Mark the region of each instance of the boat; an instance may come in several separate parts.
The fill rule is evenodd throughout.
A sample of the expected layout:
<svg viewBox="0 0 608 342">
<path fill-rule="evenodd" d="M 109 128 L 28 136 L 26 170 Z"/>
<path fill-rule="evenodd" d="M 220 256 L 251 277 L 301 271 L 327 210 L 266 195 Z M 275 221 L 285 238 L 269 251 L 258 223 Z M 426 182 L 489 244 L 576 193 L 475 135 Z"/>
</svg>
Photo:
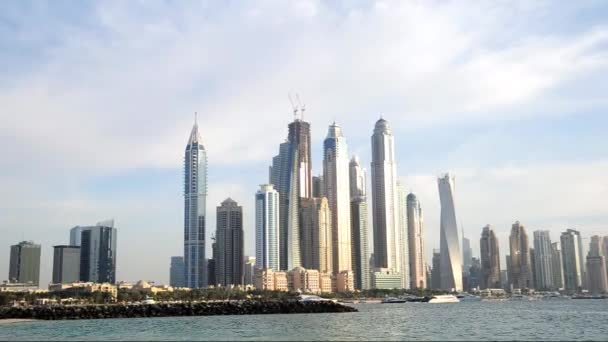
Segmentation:
<svg viewBox="0 0 608 342">
<path fill-rule="evenodd" d="M 428 298 L 426 302 L 431 303 L 457 303 L 461 301 L 455 296 L 453 295 L 435 295 L 431 297 L 426 297 Z"/>
<path fill-rule="evenodd" d="M 337 302 L 337 300 L 335 299 L 331 299 L 323 298 L 319 296 L 315 295 L 300 295 L 300 297 L 299 301 L 302 302 L 317 302 L 326 301 Z"/>
<path fill-rule="evenodd" d="M 461 293 L 456 296 L 459 300 L 459 301 L 464 302 L 480 301 L 482 299 L 478 296 L 477 296 L 467 293 Z"/>
<path fill-rule="evenodd" d="M 398 303 L 405 303 L 406 301 L 407 300 L 403 299 L 392 297 L 387 297 L 383 299 L 381 303 L 385 304 Z"/>
<path fill-rule="evenodd" d="M 146 297 L 143 301 L 140 302 L 143 304 L 149 305 L 152 304 L 156 304 L 156 301 L 153 299 L 147 296 Z"/>
</svg>

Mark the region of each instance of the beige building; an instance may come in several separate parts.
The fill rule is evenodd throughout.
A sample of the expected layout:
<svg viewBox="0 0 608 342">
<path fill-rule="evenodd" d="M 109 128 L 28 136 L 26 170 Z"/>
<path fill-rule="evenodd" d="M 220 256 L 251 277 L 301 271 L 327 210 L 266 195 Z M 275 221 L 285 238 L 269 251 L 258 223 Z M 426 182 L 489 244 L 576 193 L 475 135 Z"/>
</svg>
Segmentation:
<svg viewBox="0 0 608 342">
<path fill-rule="evenodd" d="M 320 292 L 323 293 L 329 293 L 333 292 L 332 287 L 333 280 L 332 279 L 332 274 L 330 273 L 320 273 L 319 276 L 319 282 Z"/>
<path fill-rule="evenodd" d="M 255 277 L 254 284 L 255 288 L 260 290 L 279 291 L 288 291 L 288 278 L 286 272 L 276 272 L 271 269 L 256 269 L 255 273 Z"/>
<path fill-rule="evenodd" d="M 354 291 L 354 275 L 353 271 L 347 271 L 342 271 L 336 275 L 336 291 L 339 292 L 350 292 Z"/>
<path fill-rule="evenodd" d="M 117 297 L 118 288 L 116 285 L 108 283 L 79 282 L 73 282 L 75 283 L 53 284 L 49 284 L 49 291 L 53 292 L 57 291 L 61 291 L 71 289 L 81 289 L 84 293 L 103 292 L 110 293 L 115 300 Z"/>
<path fill-rule="evenodd" d="M 308 270 L 301 267 L 297 267 L 292 270 L 288 273 L 288 281 L 290 285 L 290 289 L 295 290 L 299 290 L 303 292 L 312 293 L 320 293 L 319 278 L 319 270 Z"/>
<path fill-rule="evenodd" d="M 321 272 L 332 272 L 333 268 L 332 259 L 332 239 L 331 212 L 327 198 L 323 197 L 322 198 L 304 199 L 301 200 L 302 210 L 301 208 L 302 227 L 301 246 L 302 262 L 302 266 L 307 269 L 315 269 Z"/>
</svg>

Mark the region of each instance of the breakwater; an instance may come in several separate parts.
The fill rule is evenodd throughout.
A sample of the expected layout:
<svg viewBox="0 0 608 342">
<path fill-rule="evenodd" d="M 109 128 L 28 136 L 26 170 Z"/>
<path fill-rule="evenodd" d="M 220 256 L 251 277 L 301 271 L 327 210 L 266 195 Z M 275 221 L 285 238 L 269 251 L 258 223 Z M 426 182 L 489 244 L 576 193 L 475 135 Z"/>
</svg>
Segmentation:
<svg viewBox="0 0 608 342">
<path fill-rule="evenodd" d="M 175 303 L 136 304 L 73 305 L 38 306 L 18 307 L 0 307 L 0 319 L 30 319 L 53 320 L 96 319 L 113 318 L 161 317 L 182 316 L 240 315 L 265 314 L 318 313 L 328 313 L 357 312 L 355 308 L 328 301 L 314 302 L 280 301 L 243 301 L 239 302 L 209 302 Z"/>
</svg>

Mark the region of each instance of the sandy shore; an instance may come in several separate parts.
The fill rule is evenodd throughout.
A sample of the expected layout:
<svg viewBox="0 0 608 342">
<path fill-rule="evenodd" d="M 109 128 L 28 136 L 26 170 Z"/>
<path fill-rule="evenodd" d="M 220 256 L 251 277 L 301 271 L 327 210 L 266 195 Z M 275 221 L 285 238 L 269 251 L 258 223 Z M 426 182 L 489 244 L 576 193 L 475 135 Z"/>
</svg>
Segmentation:
<svg viewBox="0 0 608 342">
<path fill-rule="evenodd" d="M 6 324 L 17 323 L 28 322 L 37 321 L 34 319 L 0 319 L 0 324 Z"/>
</svg>

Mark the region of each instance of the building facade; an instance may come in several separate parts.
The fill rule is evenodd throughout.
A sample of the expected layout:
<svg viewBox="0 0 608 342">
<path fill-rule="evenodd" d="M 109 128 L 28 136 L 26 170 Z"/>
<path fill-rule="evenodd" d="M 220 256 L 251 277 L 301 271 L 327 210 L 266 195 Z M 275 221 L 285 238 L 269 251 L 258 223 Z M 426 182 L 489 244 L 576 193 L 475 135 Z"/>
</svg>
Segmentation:
<svg viewBox="0 0 608 342">
<path fill-rule="evenodd" d="M 216 240 L 218 257 L 215 261 L 216 273 L 216 280 L 217 284 L 225 287 L 232 285 L 242 285 L 244 278 L 243 268 L 244 252 L 243 215 L 242 208 L 233 199 L 227 197 L 217 209 L 216 217 L 217 221 L 216 228 Z"/>
<path fill-rule="evenodd" d="M 41 249 L 40 245 L 35 244 L 31 241 L 23 241 L 15 245 L 12 245 L 10 249 L 9 274 L 9 282 L 16 283 L 39 285 L 40 271 L 40 261 Z"/>
<path fill-rule="evenodd" d="M 480 254 L 481 272 L 480 287 L 481 289 L 494 288 L 501 288 L 500 269 L 500 262 L 499 245 L 498 240 L 494 231 L 490 225 L 486 225 L 482 230 L 480 242 Z"/>
<path fill-rule="evenodd" d="M 288 237 L 289 209 L 290 177 L 290 159 L 291 143 L 287 141 L 279 145 L 279 154 L 274 157 L 270 171 L 270 178 L 269 182 L 273 184 L 274 188 L 279 194 L 279 258 L 281 270 L 287 270 Z"/>
<path fill-rule="evenodd" d="M 582 243 L 581 233 L 573 229 L 567 229 L 567 231 L 562 233 L 560 237 L 562 252 L 562 265 L 564 281 L 564 289 L 569 293 L 574 293 L 581 292 L 584 286 L 583 281 L 585 277 Z"/>
<path fill-rule="evenodd" d="M 472 249 L 470 243 L 470 239 L 466 238 L 464 235 L 464 231 L 462 231 L 463 235 L 462 240 L 462 245 L 463 251 L 462 249 L 463 261 L 463 274 L 467 275 L 469 271 L 472 261 Z"/>
<path fill-rule="evenodd" d="M 184 249 L 185 279 L 186 287 L 193 288 L 202 288 L 207 286 L 206 245 L 206 209 L 207 187 L 207 154 L 203 144 L 196 119 L 185 150 L 184 167 Z"/>
<path fill-rule="evenodd" d="M 409 256 L 410 288 L 415 289 L 423 289 L 427 288 L 426 275 L 425 250 L 424 238 L 425 238 L 423 214 L 420 204 L 414 193 L 409 193 L 406 200 L 407 212 L 407 229 L 409 248 L 408 247 Z"/>
<path fill-rule="evenodd" d="M 587 287 L 591 294 L 600 294 L 608 292 L 608 282 L 606 268 L 606 259 L 603 250 L 602 238 L 599 236 L 592 236 L 590 242 L 589 250 L 586 261 Z"/>
<path fill-rule="evenodd" d="M 185 287 L 186 283 L 184 256 L 171 256 L 170 273 L 170 286 L 175 287 Z"/>
<path fill-rule="evenodd" d="M 56 284 L 59 283 L 69 283 L 78 282 L 80 279 L 80 246 L 59 245 L 54 247 L 52 283 Z"/>
<path fill-rule="evenodd" d="M 371 138 L 372 146 L 371 178 L 372 190 L 372 207 L 375 267 L 391 270 L 393 276 L 401 271 L 401 254 L 399 230 L 399 215 L 397 185 L 397 169 L 396 169 L 394 140 L 389 123 L 382 118 L 376 122 L 373 134 Z"/>
<path fill-rule="evenodd" d="M 562 255 L 561 250 L 559 247 L 559 242 L 555 242 L 551 244 L 552 260 L 552 267 L 553 283 L 554 289 L 558 290 L 564 288 L 564 283 L 562 263 Z"/>
<path fill-rule="evenodd" d="M 438 179 L 438 184 L 441 206 L 440 229 L 440 249 L 441 257 L 440 262 L 441 284 L 441 289 L 448 290 L 462 291 L 463 287 L 462 282 L 462 264 L 460 247 L 455 209 L 454 193 L 455 191 L 455 176 L 446 174 Z"/>
<path fill-rule="evenodd" d="M 302 226 L 301 247 L 302 263 L 304 268 L 318 270 L 323 273 L 333 273 L 333 246 L 332 241 L 333 237 L 332 232 L 332 216 L 327 198 L 303 199 L 301 203 L 302 207 Z"/>
<path fill-rule="evenodd" d="M 95 226 L 78 226 L 72 229 L 71 233 L 75 238 L 75 242 L 80 242 L 80 281 L 84 282 L 103 283 L 110 283 L 112 284 L 116 282 L 116 264 L 117 242 L 117 230 L 114 226 L 114 220 L 108 220 L 97 223 Z M 76 237 L 80 232 L 80 238 Z"/>
<path fill-rule="evenodd" d="M 325 189 L 325 193 L 328 199 L 331 212 L 332 224 L 332 235 L 333 269 L 335 273 L 352 270 L 351 239 L 350 187 L 349 170 L 349 158 L 347 148 L 346 140 L 342 133 L 341 128 L 334 123 L 329 126 L 327 137 L 324 142 L 323 177 Z"/>
<path fill-rule="evenodd" d="M 407 217 L 406 194 L 404 188 L 403 183 L 397 180 L 397 194 L 398 198 L 397 202 L 398 206 L 398 231 L 400 255 L 400 267 L 399 267 L 402 280 L 402 288 L 406 289 L 410 289 L 409 250 Z"/>
<path fill-rule="evenodd" d="M 349 165 L 350 173 L 350 191 L 351 201 L 350 205 L 351 223 L 351 250 L 352 268 L 354 275 L 354 285 L 356 289 L 368 289 L 371 287 L 370 280 L 369 255 L 368 228 L 368 207 L 366 193 L 366 173 L 365 169 L 361 167 L 358 156 L 354 156 L 351 160 Z"/>
<path fill-rule="evenodd" d="M 550 236 L 550 232 L 547 230 L 538 230 L 534 232 L 534 244 L 535 280 L 535 288 L 538 290 L 552 290 L 556 288 L 555 284 L 553 282 L 554 278 L 553 271 L 553 251 Z"/>
<path fill-rule="evenodd" d="M 280 268 L 280 239 L 279 232 L 280 212 L 279 193 L 275 190 L 272 184 L 261 185 L 260 190 L 256 193 L 255 197 L 256 243 L 255 241 L 256 258 L 257 268 L 269 268 L 279 272 Z"/>
<path fill-rule="evenodd" d="M 522 226 L 518 220 L 512 226 L 510 237 L 510 272 L 509 277 L 511 285 L 516 289 L 527 289 L 532 288 L 532 272 L 530 256 L 530 248 L 527 234 L 523 225 Z"/>
</svg>

